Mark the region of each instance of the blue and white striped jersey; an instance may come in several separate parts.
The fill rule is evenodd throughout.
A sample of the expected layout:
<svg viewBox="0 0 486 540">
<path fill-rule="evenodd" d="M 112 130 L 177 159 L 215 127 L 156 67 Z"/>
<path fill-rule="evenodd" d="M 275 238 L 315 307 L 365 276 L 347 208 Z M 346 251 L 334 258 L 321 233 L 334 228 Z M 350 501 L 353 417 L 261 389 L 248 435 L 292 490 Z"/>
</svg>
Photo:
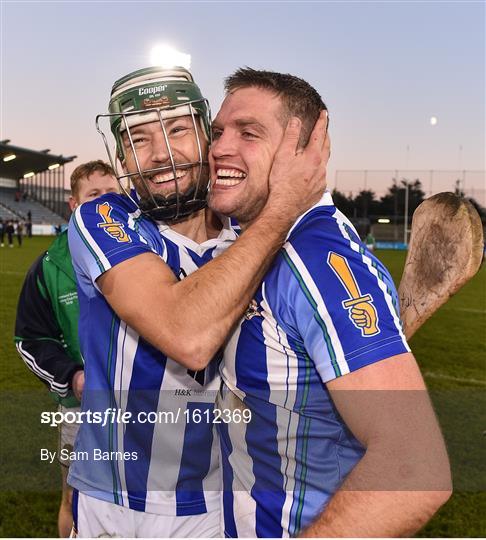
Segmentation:
<svg viewBox="0 0 486 540">
<path fill-rule="evenodd" d="M 335 408 L 325 383 L 367 365 L 409 350 L 399 321 L 397 292 L 385 267 L 365 249 L 351 223 L 334 206 L 330 194 L 326 193 L 318 204 L 299 219 L 268 272 L 241 322 L 228 341 L 221 369 L 224 384 L 217 401 L 217 408 L 251 412 L 251 422 L 239 421 L 239 414 L 229 423 L 219 425 L 223 469 L 225 534 L 229 537 L 286 537 L 296 534 L 316 517 L 364 453 L 364 449 L 346 427 Z"/>
<path fill-rule="evenodd" d="M 83 204 L 74 213 L 69 226 L 69 243 L 77 276 L 80 311 L 79 332 L 82 353 L 85 363 L 85 385 L 82 402 L 82 412 L 106 414 L 107 410 L 117 410 L 115 421 L 97 423 L 84 418 L 74 449 L 79 457 L 70 467 L 69 484 L 88 495 L 140 511 L 175 516 L 199 514 L 219 508 L 220 487 L 218 447 L 213 430 L 212 418 L 215 396 L 220 383 L 216 359 L 206 370 L 196 373 L 187 370 L 153 347 L 120 319 L 105 300 L 96 283 L 97 278 L 116 264 L 143 253 L 151 252 L 160 256 L 180 279 L 194 271 L 229 246 L 237 235 L 227 225 L 217 238 L 198 244 L 164 225 L 160 225 L 142 216 L 137 208 L 128 198 L 114 194 L 108 194 L 94 201 Z M 193 411 L 203 416 L 199 421 L 194 421 Z M 121 413 L 129 413 L 123 421 Z"/>
</svg>

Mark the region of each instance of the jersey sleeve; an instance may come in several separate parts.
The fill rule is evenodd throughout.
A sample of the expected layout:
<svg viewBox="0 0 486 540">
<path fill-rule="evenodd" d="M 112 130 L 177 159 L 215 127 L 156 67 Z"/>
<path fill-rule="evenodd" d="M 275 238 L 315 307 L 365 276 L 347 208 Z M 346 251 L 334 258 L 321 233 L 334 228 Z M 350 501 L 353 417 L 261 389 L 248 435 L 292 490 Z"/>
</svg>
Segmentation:
<svg viewBox="0 0 486 540">
<path fill-rule="evenodd" d="M 317 220 L 285 244 L 283 254 L 289 275 L 289 282 L 287 303 L 293 306 L 289 313 L 291 324 L 306 352 L 314 362 L 322 380 L 326 382 L 370 364 L 410 350 L 403 333 L 399 317 L 398 296 L 392 279 L 385 267 L 365 249 L 351 228 L 330 218 Z"/>
<path fill-rule="evenodd" d="M 83 204 L 76 209 L 71 218 L 68 233 L 69 245 L 76 273 L 88 279 L 97 289 L 96 280 L 99 276 L 117 264 L 140 254 L 154 251 L 135 229 L 135 221 L 126 208 L 120 201 L 120 195 L 108 195 Z"/>
<path fill-rule="evenodd" d="M 14 341 L 18 352 L 28 369 L 61 398 L 67 397 L 72 390 L 72 380 L 74 373 L 84 368 L 67 354 L 63 343 L 61 330 L 57 322 L 44 279 L 42 265 L 44 254 L 34 262 L 27 274 L 19 298 L 16 316 Z"/>
</svg>

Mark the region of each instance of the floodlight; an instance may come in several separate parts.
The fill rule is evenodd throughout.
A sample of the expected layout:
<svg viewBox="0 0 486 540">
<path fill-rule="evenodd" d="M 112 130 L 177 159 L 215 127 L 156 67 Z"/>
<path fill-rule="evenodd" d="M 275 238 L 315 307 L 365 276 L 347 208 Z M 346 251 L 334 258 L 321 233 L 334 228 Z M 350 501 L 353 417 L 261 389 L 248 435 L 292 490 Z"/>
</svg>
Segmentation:
<svg viewBox="0 0 486 540">
<path fill-rule="evenodd" d="M 390 219 L 388 218 L 380 218 L 379 220 L 378 218 L 378 223 L 383 224 L 388 224 L 390 223 Z"/>
<path fill-rule="evenodd" d="M 35 172 L 29 172 L 25 174 L 24 173 L 23 178 L 29 178 L 35 176 Z"/>
<path fill-rule="evenodd" d="M 6 156 L 3 159 L 4 162 L 7 162 L 15 159 L 16 157 L 16 155 L 14 154 L 10 154 Z"/>
<path fill-rule="evenodd" d="M 180 52 L 168 45 L 163 45 L 157 45 L 152 48 L 150 58 L 151 64 L 165 68 L 171 68 L 177 66 L 183 67 L 190 70 L 191 59 L 191 55 Z"/>
<path fill-rule="evenodd" d="M 60 165 L 59 163 L 55 163 L 55 164 L 49 166 L 48 169 L 51 170 L 57 169 Z"/>
</svg>

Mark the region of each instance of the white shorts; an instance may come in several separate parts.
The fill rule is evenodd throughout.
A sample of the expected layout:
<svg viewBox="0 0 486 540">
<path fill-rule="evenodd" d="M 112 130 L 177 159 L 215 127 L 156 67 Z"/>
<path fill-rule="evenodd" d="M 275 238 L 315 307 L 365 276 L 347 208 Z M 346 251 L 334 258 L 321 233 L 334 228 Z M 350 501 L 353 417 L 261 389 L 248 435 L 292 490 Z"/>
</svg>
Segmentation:
<svg viewBox="0 0 486 540">
<path fill-rule="evenodd" d="M 106 537 L 116 537 L 133 538 L 137 537 L 154 538 L 179 538 L 198 537 L 215 538 L 222 537 L 221 513 L 219 509 L 208 513 L 190 516 L 169 516 L 142 512 L 91 497 L 74 489 L 73 508 L 74 525 L 71 537 L 87 538 Z"/>
<path fill-rule="evenodd" d="M 70 455 L 73 450 L 75 441 L 79 428 L 80 424 L 63 422 L 58 427 L 59 432 L 57 457 L 60 464 L 66 467 L 70 467 L 70 459 L 63 456 Z M 63 413 L 70 412 L 76 413 L 80 411 L 80 407 L 70 407 L 68 408 L 59 404 L 58 411 Z M 61 453 L 64 448 L 65 452 Z"/>
</svg>

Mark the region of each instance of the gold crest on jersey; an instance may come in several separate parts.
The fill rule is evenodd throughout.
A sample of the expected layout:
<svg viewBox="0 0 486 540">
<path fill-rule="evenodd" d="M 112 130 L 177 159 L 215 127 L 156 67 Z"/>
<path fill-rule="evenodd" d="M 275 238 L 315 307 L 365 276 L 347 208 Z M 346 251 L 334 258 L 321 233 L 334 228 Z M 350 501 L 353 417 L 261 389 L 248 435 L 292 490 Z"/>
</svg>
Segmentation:
<svg viewBox="0 0 486 540">
<path fill-rule="evenodd" d="M 363 295 L 360 290 L 358 284 L 346 258 L 334 252 L 330 252 L 328 256 L 328 263 L 340 281 L 350 298 L 342 302 L 343 308 L 348 309 L 348 314 L 351 321 L 356 328 L 360 330 L 363 337 L 370 337 L 380 333 L 378 322 L 378 316 L 371 294 L 367 294 Z"/>
<path fill-rule="evenodd" d="M 109 236 L 115 240 L 120 243 L 126 243 L 131 242 L 131 239 L 124 229 L 124 224 L 114 221 L 111 216 L 112 208 L 108 202 L 106 202 L 97 205 L 97 211 L 103 219 L 103 221 L 98 223 L 97 226 L 103 229 Z"/>
</svg>

